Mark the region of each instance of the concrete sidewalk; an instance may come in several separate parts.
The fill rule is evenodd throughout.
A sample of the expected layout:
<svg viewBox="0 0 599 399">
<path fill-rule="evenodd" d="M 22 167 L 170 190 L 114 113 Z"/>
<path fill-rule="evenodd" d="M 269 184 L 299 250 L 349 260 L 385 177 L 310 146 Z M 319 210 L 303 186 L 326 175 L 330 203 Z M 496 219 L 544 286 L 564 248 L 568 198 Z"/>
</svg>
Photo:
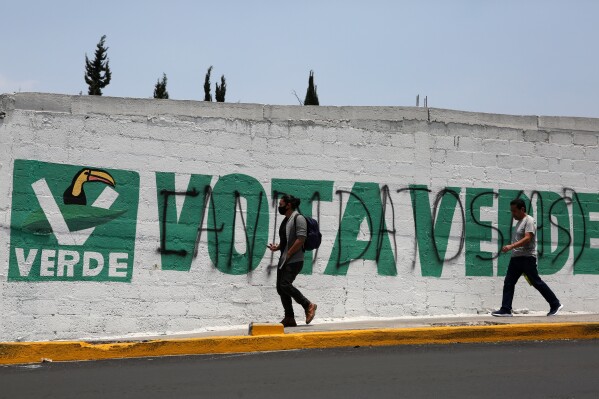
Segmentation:
<svg viewBox="0 0 599 399">
<path fill-rule="evenodd" d="M 74 361 L 188 355 L 238 353 L 361 346 L 383 346 L 496 342 L 578 340 L 599 339 L 599 314 L 567 312 L 551 317 L 539 312 L 507 318 L 496 318 L 489 315 L 464 315 L 437 317 L 419 317 L 328 322 L 316 319 L 312 325 L 283 329 L 281 325 L 266 326 L 261 335 L 248 335 L 248 327 L 242 326 L 214 331 L 207 331 L 188 334 L 130 337 L 118 339 L 38 342 L 0 342 L 0 364 L 19 364 L 46 361 Z"/>
<path fill-rule="evenodd" d="M 516 314 L 512 317 L 494 317 L 489 314 L 483 315 L 462 315 L 418 317 L 384 318 L 354 319 L 343 321 L 317 318 L 309 325 L 304 325 L 302 318 L 297 317 L 298 327 L 285 328 L 285 334 L 320 332 L 389 329 L 428 327 L 481 326 L 521 324 L 556 323 L 599 323 L 599 314 L 580 312 L 560 312 L 557 316 L 547 317 L 545 312 L 531 312 L 526 314 Z M 248 326 L 234 326 L 230 327 L 216 328 L 212 331 L 208 331 L 174 334 L 151 335 L 128 337 L 111 338 L 94 340 L 96 342 L 132 342 L 144 340 L 200 338 L 224 336 L 237 336 L 248 335 Z M 257 321 L 266 323 L 266 321 L 255 320 Z"/>
</svg>

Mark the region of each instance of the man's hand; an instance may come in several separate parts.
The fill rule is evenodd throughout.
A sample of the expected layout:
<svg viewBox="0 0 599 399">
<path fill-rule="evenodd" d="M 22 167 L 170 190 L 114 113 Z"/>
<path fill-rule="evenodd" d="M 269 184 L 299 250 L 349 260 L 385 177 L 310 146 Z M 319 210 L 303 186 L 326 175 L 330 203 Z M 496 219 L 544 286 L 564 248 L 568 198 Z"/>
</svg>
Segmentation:
<svg viewBox="0 0 599 399">
<path fill-rule="evenodd" d="M 269 249 L 273 252 L 275 252 L 279 250 L 281 245 L 272 243 L 267 245 L 268 249 Z"/>
<path fill-rule="evenodd" d="M 512 244 L 507 245 L 502 248 L 502 252 L 507 252 L 516 248 L 524 246 L 533 239 L 534 239 L 534 235 L 529 232 L 525 232 L 525 237 L 518 241 Z"/>
<path fill-rule="evenodd" d="M 502 248 L 502 252 L 504 253 L 508 252 L 513 249 L 513 246 L 511 245 L 507 245 Z"/>
</svg>

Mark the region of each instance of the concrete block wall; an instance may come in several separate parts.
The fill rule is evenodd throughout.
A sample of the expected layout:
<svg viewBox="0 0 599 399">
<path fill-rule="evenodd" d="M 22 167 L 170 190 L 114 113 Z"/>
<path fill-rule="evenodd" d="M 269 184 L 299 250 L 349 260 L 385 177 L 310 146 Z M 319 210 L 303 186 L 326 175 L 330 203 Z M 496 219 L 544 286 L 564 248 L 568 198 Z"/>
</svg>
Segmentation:
<svg viewBox="0 0 599 399">
<path fill-rule="evenodd" d="M 318 320 L 352 318 L 485 313 L 498 306 L 509 255 L 498 255 L 498 249 L 508 240 L 510 228 L 509 200 L 519 195 L 526 200 L 538 221 L 539 271 L 570 311 L 599 312 L 599 227 L 597 215 L 599 211 L 599 119 L 497 115 L 437 109 L 390 107 L 301 107 L 20 93 L 0 96 L 0 341 L 96 338 L 183 332 L 282 318 L 282 309 L 275 289 L 277 253 L 272 257 L 265 244 L 272 241 L 282 217 L 276 214 L 276 193 L 287 192 L 303 198 L 301 211 L 319 219 L 324 240 L 317 254 L 306 253 L 306 264 L 296 283 L 306 296 L 319 305 Z M 543 298 L 522 280 L 517 287 L 514 308 L 547 311 Z"/>
</svg>

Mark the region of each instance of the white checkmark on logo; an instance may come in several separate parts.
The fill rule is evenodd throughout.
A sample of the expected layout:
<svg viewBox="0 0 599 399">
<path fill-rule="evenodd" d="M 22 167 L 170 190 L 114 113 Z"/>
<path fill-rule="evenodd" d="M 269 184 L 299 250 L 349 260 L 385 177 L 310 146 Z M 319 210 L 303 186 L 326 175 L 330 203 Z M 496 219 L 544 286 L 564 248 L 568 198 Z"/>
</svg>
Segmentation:
<svg viewBox="0 0 599 399">
<path fill-rule="evenodd" d="M 50 225 L 59 245 L 65 245 L 80 246 L 84 245 L 95 229 L 94 227 L 77 231 L 70 231 L 62 213 L 59 208 L 45 179 L 43 178 L 31 184 L 40 205 Z M 110 187 L 106 187 L 91 206 L 104 209 L 109 209 L 120 194 Z"/>
</svg>

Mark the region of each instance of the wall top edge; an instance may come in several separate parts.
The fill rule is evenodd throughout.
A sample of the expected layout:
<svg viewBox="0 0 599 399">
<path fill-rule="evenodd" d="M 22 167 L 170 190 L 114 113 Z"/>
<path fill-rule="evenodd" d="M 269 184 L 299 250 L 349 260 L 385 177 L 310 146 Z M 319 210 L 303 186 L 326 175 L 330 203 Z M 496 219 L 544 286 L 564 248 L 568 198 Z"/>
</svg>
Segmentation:
<svg viewBox="0 0 599 399">
<path fill-rule="evenodd" d="M 269 105 L 245 103 L 220 103 L 189 100 L 171 100 L 58 94 L 50 93 L 28 93 L 0 94 L 0 118 L 14 110 L 63 113 L 77 115 L 148 116 L 170 115 L 185 117 L 239 119 L 258 121 L 312 121 L 317 122 L 328 121 L 333 122 L 350 121 L 419 121 L 435 123 L 486 126 L 527 130 L 561 130 L 599 132 L 599 118 L 497 114 L 421 107 L 379 106 L 311 106 L 289 105 Z"/>
</svg>

